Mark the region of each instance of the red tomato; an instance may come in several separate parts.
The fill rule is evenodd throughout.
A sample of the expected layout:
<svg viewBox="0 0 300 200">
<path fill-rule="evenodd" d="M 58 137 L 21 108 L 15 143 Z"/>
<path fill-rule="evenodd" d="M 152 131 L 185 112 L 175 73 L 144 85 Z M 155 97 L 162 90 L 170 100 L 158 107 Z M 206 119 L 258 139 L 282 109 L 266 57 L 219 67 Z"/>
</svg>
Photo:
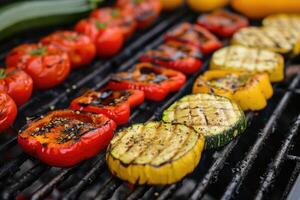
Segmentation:
<svg viewBox="0 0 300 200">
<path fill-rule="evenodd" d="M 138 24 L 138 28 L 142 29 L 147 27 L 153 23 L 159 15 L 162 9 L 162 4 L 161 6 L 160 0 L 117 0 L 116 6 L 128 9 L 130 9 L 132 13 L 134 13 L 135 18 Z"/>
<path fill-rule="evenodd" d="M 52 44 L 59 47 L 60 48 L 64 51 L 68 53 L 71 63 L 73 68 L 77 68 L 81 66 L 89 64 L 94 58 L 96 54 L 96 48 L 92 41 L 91 41 L 89 37 L 86 36 L 73 31 L 58 31 L 42 39 L 41 42 L 46 45 Z"/>
<path fill-rule="evenodd" d="M 128 38 L 132 35 L 136 28 L 137 24 L 131 11 L 131 9 L 123 8 L 125 9 L 118 8 L 107 7 L 103 8 L 97 9 L 91 13 L 90 17 L 93 18 L 97 19 L 99 22 L 104 23 L 109 27 L 119 27 L 122 31 L 124 35 L 124 38 Z"/>
<path fill-rule="evenodd" d="M 75 29 L 76 31 L 84 34 L 90 37 L 94 43 L 95 43 L 98 55 L 102 57 L 109 57 L 114 55 L 119 52 L 123 45 L 124 41 L 124 36 L 121 29 L 117 27 L 110 27 L 108 26 L 104 23 L 100 22 L 96 19 L 86 19 L 82 20 L 76 25 Z"/>
<path fill-rule="evenodd" d="M 19 46 L 15 48 L 10 52 L 6 58 L 6 65 L 9 67 L 16 67 L 22 69 L 26 72 L 32 77 L 35 88 L 40 89 L 45 89 L 53 87 L 59 84 L 65 80 L 68 75 L 70 71 L 70 63 L 69 58 L 67 54 L 57 47 L 53 45 L 31 44 L 25 44 Z"/>
<path fill-rule="evenodd" d="M 8 95 L 14 99 L 15 103 L 19 106 L 23 105 L 24 103 L 28 101 L 32 93 L 33 83 L 32 79 L 27 73 L 20 69 L 18 69 L 11 67 L 12 68 L 2 69 L 0 71 L 0 91 L 8 93 Z"/>
<path fill-rule="evenodd" d="M 11 97 L 7 94 L 3 92 L 0 92 L 0 132 L 2 132 L 8 128 L 14 121 L 16 117 L 17 113 L 17 108 L 15 103 Z"/>
</svg>

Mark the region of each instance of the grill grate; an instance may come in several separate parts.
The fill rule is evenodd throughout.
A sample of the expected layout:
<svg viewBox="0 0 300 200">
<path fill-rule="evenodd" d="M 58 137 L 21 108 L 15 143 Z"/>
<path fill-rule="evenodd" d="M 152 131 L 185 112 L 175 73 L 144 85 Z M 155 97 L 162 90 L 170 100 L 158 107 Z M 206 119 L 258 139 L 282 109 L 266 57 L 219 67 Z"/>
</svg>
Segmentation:
<svg viewBox="0 0 300 200">
<path fill-rule="evenodd" d="M 138 186 L 134 188 L 110 175 L 106 167 L 103 153 L 72 168 L 61 169 L 47 166 L 21 152 L 16 145 L 16 138 L 5 138 L 5 142 L 0 146 L 0 152 L 4 155 L 8 152 L 17 151 L 16 156 L 8 161 L 2 163 L 0 167 L 0 180 L 1 199 L 13 199 L 20 193 L 30 196 L 34 199 L 43 199 L 50 195 L 54 199 L 105 199 L 109 198 L 118 199 L 159 199 L 180 198 L 199 199 L 203 198 L 218 199 L 262 199 L 267 198 L 272 188 L 276 188 L 276 177 L 280 176 L 280 169 L 284 167 L 287 162 L 292 166 L 288 178 L 289 182 L 283 186 L 281 196 L 274 196 L 273 200 L 287 197 L 300 171 L 300 157 L 291 153 L 293 145 L 298 139 L 297 135 L 300 124 L 299 105 L 297 108 L 297 100 L 299 101 L 299 93 L 300 72 L 290 81 L 274 85 L 274 96 L 266 109 L 258 113 L 247 112 L 248 126 L 246 133 L 236 139 L 222 149 L 215 151 L 206 151 L 203 156 L 202 161 L 194 172 L 179 183 L 167 186 Z M 14 129 L 19 129 L 24 123 L 25 116 L 40 114 L 55 108 L 62 108 L 67 106 L 71 99 L 81 93 L 84 88 L 101 88 L 109 79 L 111 72 L 127 70 L 133 65 L 144 50 L 150 49 L 163 42 L 162 34 L 181 21 L 192 21 L 196 18 L 195 14 L 183 10 L 179 12 L 163 15 L 150 29 L 138 33 L 130 40 L 122 52 L 117 56 L 109 60 L 98 60 L 91 66 L 83 71 L 79 70 L 72 73 L 66 82 L 56 88 L 34 95 L 32 99 L 21 108 Z M 201 71 L 190 76 L 183 89 L 176 93 L 171 95 L 163 102 L 145 102 L 138 108 L 133 111 L 130 118 L 130 123 L 134 123 L 160 119 L 161 113 L 176 100 L 189 92 L 196 77 L 208 67 L 209 57 L 207 57 Z M 267 160 L 266 164 L 262 166 L 262 174 L 258 171 L 254 181 L 261 175 L 262 179 L 254 184 L 249 179 L 258 162 L 256 162 L 260 155 L 264 155 L 266 144 L 272 140 L 271 136 L 277 135 L 282 131 L 288 133 L 276 136 L 277 147 L 274 152 L 275 156 Z M 255 186 L 255 190 L 247 189 L 249 181 Z M 291 61 L 287 66 L 297 61 Z M 5 54 L 1 53 L 2 59 Z M 281 127 L 282 123 L 286 127 Z M 290 122 L 295 119 L 292 124 Z"/>
</svg>

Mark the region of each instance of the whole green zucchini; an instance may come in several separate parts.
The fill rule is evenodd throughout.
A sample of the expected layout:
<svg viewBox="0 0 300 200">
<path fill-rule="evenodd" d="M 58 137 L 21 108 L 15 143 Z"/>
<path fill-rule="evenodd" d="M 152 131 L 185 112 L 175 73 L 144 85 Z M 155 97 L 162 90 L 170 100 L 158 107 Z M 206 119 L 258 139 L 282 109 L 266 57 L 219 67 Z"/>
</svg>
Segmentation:
<svg viewBox="0 0 300 200">
<path fill-rule="evenodd" d="M 42 27 L 65 24 L 73 22 L 81 18 L 93 9 L 97 7 L 97 4 L 102 0 L 44 0 L 42 1 L 25 1 L 13 3 L 3 7 L 0 10 L 0 41 L 15 34 L 23 31 L 32 29 Z"/>
</svg>

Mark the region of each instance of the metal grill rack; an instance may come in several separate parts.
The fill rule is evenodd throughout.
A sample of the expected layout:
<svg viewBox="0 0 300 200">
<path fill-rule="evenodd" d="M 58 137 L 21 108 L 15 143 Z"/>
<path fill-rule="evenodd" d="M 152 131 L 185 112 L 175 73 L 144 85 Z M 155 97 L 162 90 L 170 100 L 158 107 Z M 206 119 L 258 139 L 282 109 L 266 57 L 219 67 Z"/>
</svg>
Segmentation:
<svg viewBox="0 0 300 200">
<path fill-rule="evenodd" d="M 55 168 L 42 164 L 36 159 L 21 153 L 14 136 L 2 133 L 0 145 L 1 158 L 0 173 L 0 199 L 12 199 L 16 197 L 28 196 L 34 199 L 43 199 L 49 196 L 53 199 L 147 199 L 243 199 L 276 199 L 287 198 L 300 171 L 300 161 L 299 148 L 294 144 L 299 144 L 300 140 L 298 136 L 300 123 L 299 103 L 300 97 L 300 70 L 294 77 L 282 83 L 274 84 L 274 96 L 268 103 L 268 107 L 262 111 L 256 113 L 252 112 L 247 113 L 248 125 L 246 132 L 223 148 L 204 152 L 201 162 L 195 171 L 178 183 L 166 186 L 132 186 L 112 176 L 107 169 L 103 152 L 94 158 L 86 161 L 72 168 Z M 122 51 L 116 56 L 109 60 L 98 60 L 85 69 L 74 71 L 63 84 L 53 89 L 35 94 L 27 104 L 20 108 L 19 115 L 13 128 L 17 130 L 24 125 L 26 117 L 44 113 L 55 108 L 65 108 L 71 100 L 87 88 L 100 88 L 108 81 L 111 73 L 118 71 L 129 70 L 143 51 L 150 49 L 162 43 L 164 33 L 172 27 L 182 21 L 194 21 L 197 16 L 189 11 L 184 10 L 162 15 L 153 26 L 146 30 L 137 32 L 127 43 Z M 189 76 L 184 88 L 178 92 L 170 95 L 164 102 L 153 102 L 147 101 L 132 112 L 129 124 L 159 119 L 163 110 L 184 95 L 190 93 L 193 82 L 198 75 L 208 68 L 209 56 L 204 59 L 204 66 L 199 72 Z M 296 58 L 287 62 L 286 67 L 298 62 Z M 0 54 L 2 60 L 6 52 Z M 15 41 L 7 45 L 15 45 Z M 12 158 L 4 158 L 6 156 L 11 156 Z M 33 41 L 38 39 L 33 37 Z"/>
</svg>

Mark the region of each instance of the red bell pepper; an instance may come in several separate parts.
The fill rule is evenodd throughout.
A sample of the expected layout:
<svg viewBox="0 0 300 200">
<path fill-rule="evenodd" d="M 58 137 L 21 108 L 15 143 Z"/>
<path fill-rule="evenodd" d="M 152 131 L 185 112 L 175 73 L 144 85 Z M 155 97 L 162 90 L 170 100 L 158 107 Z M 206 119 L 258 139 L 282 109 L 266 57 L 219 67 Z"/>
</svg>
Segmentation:
<svg viewBox="0 0 300 200">
<path fill-rule="evenodd" d="M 114 91 L 109 88 L 105 88 L 97 92 L 93 90 L 88 91 L 81 96 L 75 99 L 71 103 L 69 108 L 77 110 L 82 110 L 88 112 L 104 114 L 105 115 L 116 122 L 119 125 L 127 123 L 129 119 L 130 115 L 130 108 L 140 104 L 144 101 L 144 94 L 142 91 L 134 90 L 130 90 Z"/>
<path fill-rule="evenodd" d="M 107 146 L 113 135 L 116 125 L 114 121 L 101 114 L 83 113 L 79 111 L 67 110 L 58 110 L 47 114 L 47 115 L 29 123 L 18 133 L 18 143 L 26 153 L 36 157 L 43 162 L 53 166 L 62 167 L 69 167 L 94 156 Z"/>
<path fill-rule="evenodd" d="M 222 47 L 222 43 L 218 40 L 216 36 L 215 36 L 207 30 L 203 28 L 198 25 L 196 25 L 188 23 L 183 23 L 179 25 L 174 29 L 168 32 L 165 36 L 165 40 L 168 41 L 176 41 L 188 44 L 195 46 L 200 49 L 203 53 L 204 54 L 209 54 L 218 49 Z"/>
<path fill-rule="evenodd" d="M 184 44 L 179 42 L 173 41 L 169 41 L 164 44 L 160 45 L 157 49 L 148 51 L 143 55 L 140 57 L 140 61 L 145 62 L 150 62 L 164 67 L 173 69 L 182 72 L 186 74 L 190 74 L 195 72 L 199 70 L 202 65 L 202 61 L 200 59 L 202 56 L 200 51 L 195 47 L 188 44 Z"/>
<path fill-rule="evenodd" d="M 197 23 L 199 25 L 218 35 L 222 37 L 229 37 L 231 36 L 240 29 L 248 26 L 248 22 L 247 18 L 237 14 L 235 14 L 225 10 L 218 10 L 208 14 L 202 15 L 198 18 Z"/>
<path fill-rule="evenodd" d="M 132 89 L 141 90 L 145 92 L 145 97 L 151 100 L 156 101 L 160 101 L 164 99 L 170 92 L 174 92 L 179 90 L 184 84 L 186 79 L 185 75 L 180 72 L 171 69 L 161 68 L 150 63 L 140 63 L 135 66 L 135 69 L 131 72 L 121 72 L 113 75 L 109 83 L 108 84 L 110 88 L 117 90 L 128 89 Z"/>
</svg>

